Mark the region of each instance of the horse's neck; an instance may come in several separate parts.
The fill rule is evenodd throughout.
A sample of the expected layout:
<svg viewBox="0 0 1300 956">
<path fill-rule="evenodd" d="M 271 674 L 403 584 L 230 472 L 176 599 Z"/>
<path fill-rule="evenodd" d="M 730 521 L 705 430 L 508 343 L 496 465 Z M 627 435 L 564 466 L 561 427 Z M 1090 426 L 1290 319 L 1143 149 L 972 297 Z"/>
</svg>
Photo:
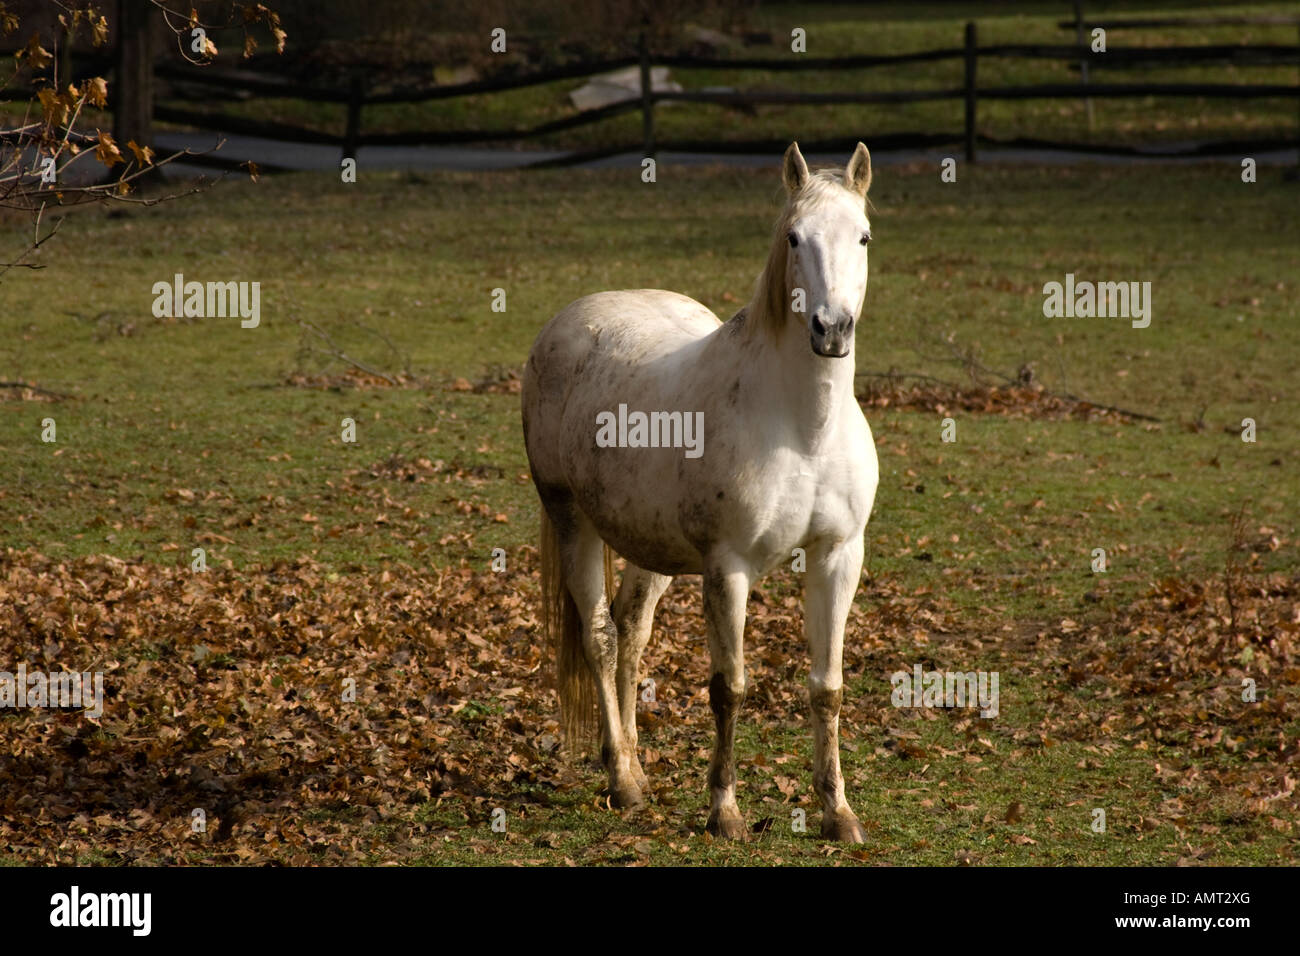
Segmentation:
<svg viewBox="0 0 1300 956">
<path fill-rule="evenodd" d="M 853 392 L 855 361 L 852 353 L 844 358 L 825 358 L 814 353 L 802 324 L 787 315 L 782 334 L 776 342 L 766 333 L 751 339 L 752 353 L 748 356 L 751 382 L 767 399 L 766 404 L 780 408 L 811 450 L 832 434 L 847 403 L 854 402 Z"/>
</svg>

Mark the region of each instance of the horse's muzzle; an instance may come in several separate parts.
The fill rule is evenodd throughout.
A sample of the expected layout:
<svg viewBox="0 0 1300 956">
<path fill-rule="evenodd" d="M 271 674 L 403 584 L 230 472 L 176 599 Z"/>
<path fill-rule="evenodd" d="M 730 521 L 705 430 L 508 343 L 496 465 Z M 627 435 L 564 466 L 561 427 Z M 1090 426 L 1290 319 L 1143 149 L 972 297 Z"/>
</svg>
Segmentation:
<svg viewBox="0 0 1300 956">
<path fill-rule="evenodd" d="M 834 358 L 846 357 L 850 352 L 852 347 L 855 321 L 851 314 L 843 317 L 837 321 L 826 323 L 814 312 L 810 325 L 810 340 L 812 349 L 818 356 Z"/>
<path fill-rule="evenodd" d="M 819 347 L 817 342 L 813 342 L 813 351 L 824 359 L 842 359 L 849 354 L 849 347 L 844 345 L 844 350 L 840 351 L 829 351 L 824 347 Z"/>
</svg>

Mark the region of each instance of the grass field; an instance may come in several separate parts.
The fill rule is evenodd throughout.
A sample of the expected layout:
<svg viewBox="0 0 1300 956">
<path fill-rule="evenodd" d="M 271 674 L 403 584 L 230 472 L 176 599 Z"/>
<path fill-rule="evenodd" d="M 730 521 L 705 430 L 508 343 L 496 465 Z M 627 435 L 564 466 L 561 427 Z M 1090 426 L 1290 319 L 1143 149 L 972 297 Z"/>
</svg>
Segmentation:
<svg viewBox="0 0 1300 956">
<path fill-rule="evenodd" d="M 847 640 L 845 739 L 850 798 L 879 841 L 850 855 L 788 830 L 791 809 L 806 808 L 815 835 L 795 577 L 779 573 L 751 604 L 751 687 L 738 744 L 741 807 L 750 822 L 776 821 L 756 844 L 724 847 L 702 837 L 710 722 L 696 580 L 681 579 L 665 599 L 646 669 L 663 688 L 641 738 L 657 801 L 629 818 L 598 808 L 601 774 L 557 760 L 536 630 L 534 538 L 538 511 L 523 452 L 513 376 L 542 322 L 576 296 L 606 288 L 664 287 L 691 294 L 726 318 L 746 299 L 780 203 L 775 171 L 661 167 L 657 184 L 641 184 L 636 171 L 362 176 L 354 186 L 310 174 L 220 185 L 205 196 L 149 209 L 78 213 L 39 257 L 44 269 L 4 276 L 0 377 L 47 390 L 0 389 L 0 526 L 7 551 L 0 570 L 0 659 L 109 667 L 123 702 L 96 728 L 69 716 L 7 711 L 0 718 L 0 759 L 19 783 L 0 811 L 10 861 L 710 862 L 1275 863 L 1294 862 L 1298 504 L 1300 293 L 1296 285 L 1297 191 L 1272 168 L 1244 185 L 1236 161 L 1193 167 L 966 168 L 948 185 L 932 166 L 878 167 L 873 190 L 872 276 L 857 342 L 859 372 L 903 370 L 970 386 L 968 358 L 1011 375 L 1029 365 L 1036 384 L 1159 418 L 1055 414 L 1031 397 L 1003 409 L 969 400 L 986 389 L 915 402 L 903 388 L 868 406 L 883 476 L 868 536 L 868 572 Z M 996 720 L 888 707 L 888 674 L 917 662 L 1002 672 L 1002 713 Z M 1070 272 L 1081 278 L 1151 281 L 1153 321 L 1044 318 L 1041 286 Z M 154 318 L 152 286 L 180 272 L 188 279 L 260 281 L 262 320 Z M 151 769 L 183 777 L 198 762 L 248 794 L 221 843 L 188 834 L 190 787 L 150 789 Z M 375 693 L 337 736 L 285 699 L 361 662 Z M 372 801 L 342 796 L 307 769 L 321 760 L 381 793 Z M 394 386 L 325 354 L 308 321 L 348 356 L 399 383 Z M 38 738 L 60 755 L 55 772 L 31 762 Z M 39 834 L 21 826 L 45 800 L 55 804 Z M 280 729 L 316 743 L 265 751 Z M 493 834 L 487 822 L 494 806 L 508 810 L 509 834 Z M 1240 703 L 1241 677 L 1258 681 L 1261 705 Z M 1091 808 L 1109 808 L 1106 835 L 1089 830 Z M 206 548 L 209 574 L 190 574 L 192 548 Z M 489 571 L 494 547 L 510 555 L 506 576 Z M 1091 573 L 1093 548 L 1109 554 L 1106 574 Z M 52 793 L 96 794 L 91 810 Z M 1240 440 L 1244 417 L 1257 421 L 1258 442 Z M 956 420 L 957 442 L 940 441 L 943 418 Z M 56 420 L 57 442 L 41 441 L 44 418 Z M 342 419 L 355 420 L 356 442 L 341 440 Z M 505 290 L 506 312 L 492 312 L 493 289 Z M 144 802 L 148 820 L 117 826 Z"/>
</svg>

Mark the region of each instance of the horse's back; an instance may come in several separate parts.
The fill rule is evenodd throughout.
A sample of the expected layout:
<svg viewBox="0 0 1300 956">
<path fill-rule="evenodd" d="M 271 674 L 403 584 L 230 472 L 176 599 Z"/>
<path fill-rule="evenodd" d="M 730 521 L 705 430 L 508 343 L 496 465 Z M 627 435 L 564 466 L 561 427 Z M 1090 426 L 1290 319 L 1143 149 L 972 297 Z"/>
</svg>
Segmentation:
<svg viewBox="0 0 1300 956">
<path fill-rule="evenodd" d="M 585 364 L 594 350 L 619 358 L 621 362 L 633 363 L 645 361 L 678 348 L 715 330 L 721 324 L 716 315 L 700 303 L 684 295 L 662 290 L 643 289 L 602 292 L 586 296 L 569 304 L 547 323 L 534 344 L 528 365 L 541 372 L 543 360 L 548 374 L 565 374 L 570 363 Z"/>
<path fill-rule="evenodd" d="M 621 394 L 626 402 L 630 391 L 665 378 L 662 367 L 686 365 L 693 346 L 721 326 L 716 314 L 687 296 L 667 291 L 646 289 L 600 292 L 575 300 L 554 316 L 539 333 L 531 349 L 523 378 L 523 411 L 525 435 L 530 455 L 549 459 L 542 446 L 554 446 L 564 429 L 563 416 L 576 389 L 602 403 L 606 397 Z M 680 384 L 680 379 L 669 371 L 668 384 Z"/>
</svg>

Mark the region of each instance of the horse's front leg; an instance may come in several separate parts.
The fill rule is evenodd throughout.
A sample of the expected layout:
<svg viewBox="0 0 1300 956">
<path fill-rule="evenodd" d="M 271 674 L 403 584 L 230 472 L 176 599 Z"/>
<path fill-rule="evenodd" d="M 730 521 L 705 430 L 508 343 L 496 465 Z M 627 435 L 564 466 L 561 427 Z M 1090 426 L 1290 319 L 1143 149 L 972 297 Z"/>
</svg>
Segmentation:
<svg viewBox="0 0 1300 956">
<path fill-rule="evenodd" d="M 821 834 L 824 838 L 858 843 L 865 842 L 865 831 L 846 801 L 839 757 L 838 725 L 842 699 L 842 657 L 845 622 L 859 582 L 863 556 L 863 537 L 859 535 L 822 553 L 811 555 L 805 598 L 805 628 L 811 656 L 809 690 L 815 746 L 814 763 L 814 788 L 822 804 Z"/>
<path fill-rule="evenodd" d="M 711 658 L 712 674 L 709 686 L 710 704 L 715 717 L 716 739 L 709 772 L 710 806 L 707 827 L 709 833 L 728 839 L 745 840 L 749 835 L 736 801 L 736 777 L 734 757 L 735 728 L 745 693 L 743 642 L 746 603 L 751 581 L 747 571 L 735 568 L 715 567 L 704 574 L 704 606 Z"/>
</svg>

